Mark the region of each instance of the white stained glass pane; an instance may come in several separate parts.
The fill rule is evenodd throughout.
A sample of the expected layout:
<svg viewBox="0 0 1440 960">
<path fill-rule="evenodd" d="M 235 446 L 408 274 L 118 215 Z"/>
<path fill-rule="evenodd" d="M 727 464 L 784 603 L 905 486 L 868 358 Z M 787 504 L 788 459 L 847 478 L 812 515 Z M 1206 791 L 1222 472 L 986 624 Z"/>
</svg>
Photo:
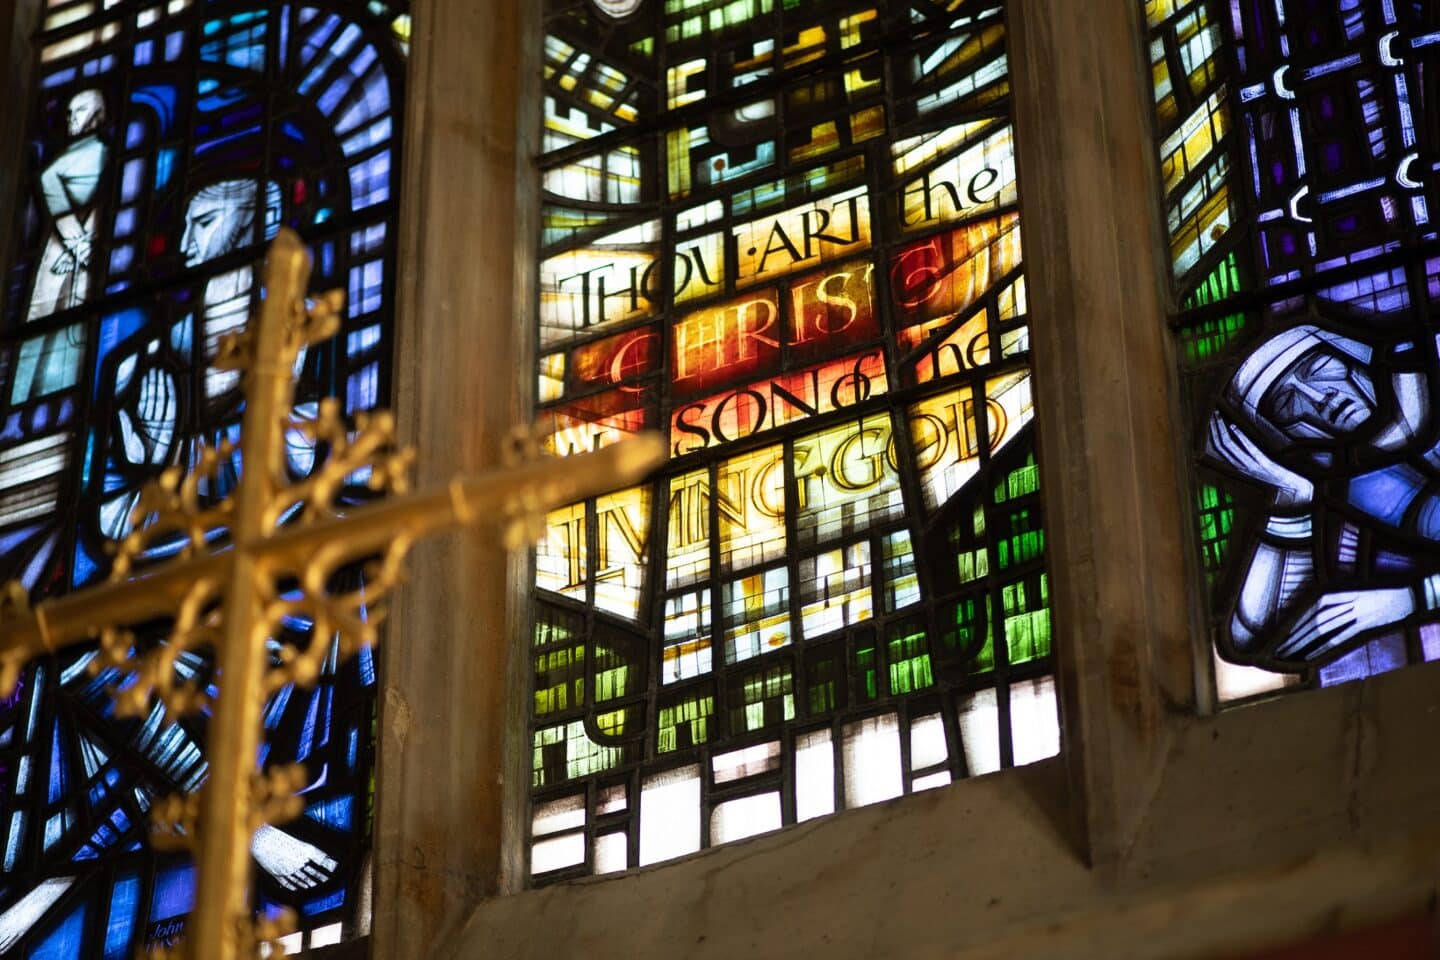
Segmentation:
<svg viewBox="0 0 1440 960">
<path fill-rule="evenodd" d="M 5 954 L 26 933 L 37 923 L 47 910 L 67 891 L 74 881 L 73 877 L 47 879 L 33 889 L 0 916 L 0 954 Z"/>
<path fill-rule="evenodd" d="M 771 742 L 750 747 L 716 756 L 712 759 L 712 768 L 715 784 L 723 784 L 775 769 L 780 765 L 780 745 L 778 741 Z"/>
<path fill-rule="evenodd" d="M 596 837 L 594 848 L 594 869 L 596 874 L 602 874 L 622 871 L 628 868 L 628 848 L 627 835 L 623 832 L 604 834 Z"/>
<path fill-rule="evenodd" d="M 646 779 L 642 787 L 640 806 L 640 865 L 647 865 L 681 856 L 700 850 L 700 771 L 698 766 L 689 766 Z"/>
<path fill-rule="evenodd" d="M 795 756 L 796 821 L 801 822 L 835 812 L 834 755 L 830 730 L 821 730 L 796 737 Z"/>
<path fill-rule="evenodd" d="M 1228 663 L 1216 656 L 1214 661 L 1217 696 L 1222 703 L 1281 690 L 1301 682 L 1298 675 L 1277 673 L 1257 668 Z"/>
<path fill-rule="evenodd" d="M 724 584 L 722 592 L 725 614 L 733 627 L 726 630 L 727 660 L 733 662 L 752 658 L 790 644 L 789 592 L 788 569 L 777 567 Z"/>
<path fill-rule="evenodd" d="M 946 770 L 930 774 L 916 779 L 912 784 L 912 792 L 919 792 L 948 785 L 952 782 L 952 774 Z"/>
<path fill-rule="evenodd" d="M 661 682 L 666 684 L 701 675 L 710 671 L 712 664 L 710 633 L 711 629 L 711 609 L 708 589 L 669 598 L 665 601 L 665 642 L 662 665 Z"/>
<path fill-rule="evenodd" d="M 846 803 L 848 807 L 857 807 L 898 797 L 903 791 L 899 726 L 895 714 L 886 714 L 844 726 L 843 755 Z"/>
<path fill-rule="evenodd" d="M 886 609 L 890 611 L 901 609 L 921 600 L 918 577 L 909 531 L 902 530 L 887 536 L 884 542 L 884 565 Z"/>
<path fill-rule="evenodd" d="M 531 873 L 537 875 L 582 863 L 585 855 L 585 835 L 581 832 L 538 841 L 532 845 L 531 858 Z"/>
<path fill-rule="evenodd" d="M 626 786 L 622 785 L 600 789 L 596 813 L 602 815 L 626 810 L 628 799 Z"/>
<path fill-rule="evenodd" d="M 720 844 L 732 842 L 779 829 L 782 825 L 781 800 L 778 791 L 723 802 L 714 809 L 711 818 L 711 838 L 713 843 Z"/>
<path fill-rule="evenodd" d="M 1058 716 L 1053 677 L 1013 684 L 1010 689 L 1011 727 L 1014 761 L 1017 766 L 1035 762 L 1058 754 L 1060 749 Z"/>
<path fill-rule="evenodd" d="M 340 943 L 342 939 L 342 923 L 335 923 L 317 928 L 311 933 L 310 947 L 318 947 L 332 945 Z"/>
<path fill-rule="evenodd" d="M 582 793 L 573 796 L 535 805 L 532 822 L 532 836 L 539 837 L 570 830 L 583 828 L 586 822 L 585 797 Z"/>
<path fill-rule="evenodd" d="M 949 756 L 942 717 L 938 713 L 912 720 L 910 733 L 911 741 L 911 771 L 919 770 L 947 762 Z"/>
<path fill-rule="evenodd" d="M 870 618 L 873 614 L 870 580 L 871 576 L 869 543 L 865 541 L 840 548 L 802 559 L 800 569 L 802 600 L 801 622 L 804 635 L 808 639 L 822 635 Z"/>
<path fill-rule="evenodd" d="M 1000 770 L 1000 752 L 997 695 L 993 688 L 979 691 L 962 698 L 957 712 L 963 748 L 969 775 L 976 776 Z"/>
</svg>

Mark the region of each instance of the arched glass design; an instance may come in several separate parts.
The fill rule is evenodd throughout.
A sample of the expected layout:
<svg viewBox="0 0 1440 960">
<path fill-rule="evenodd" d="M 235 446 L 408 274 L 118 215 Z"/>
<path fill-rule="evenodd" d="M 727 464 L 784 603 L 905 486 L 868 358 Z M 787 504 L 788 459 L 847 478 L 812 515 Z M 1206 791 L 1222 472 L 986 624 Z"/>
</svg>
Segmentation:
<svg viewBox="0 0 1440 960">
<path fill-rule="evenodd" d="M 1440 112 L 1433 76 L 1440 67 L 1440 7 L 1410 0 L 1144 0 L 1150 26 L 1165 197 L 1182 312 L 1175 318 L 1198 465 L 1196 494 L 1220 697 L 1226 701 L 1286 687 L 1330 685 L 1440 656 L 1440 430 L 1432 397 L 1440 381 L 1436 333 L 1440 264 L 1436 227 Z"/>
<path fill-rule="evenodd" d="M 199 445 L 237 438 L 242 407 L 237 376 L 212 365 L 220 338 L 244 325 L 255 303 L 262 246 L 283 223 L 295 227 L 315 250 L 315 288 L 344 287 L 349 301 L 341 334 L 302 357 L 297 414 L 313 416 L 319 399 L 338 396 L 347 415 L 380 405 L 388 395 L 400 111 L 409 20 L 404 0 L 281 2 L 277 0 L 49 0 L 44 6 L 15 225 L 16 254 L 6 274 L 0 372 L 0 579 L 18 578 L 35 599 L 85 587 L 107 575 L 106 540 L 126 533 L 139 487 L 166 467 L 193 465 Z M 193 903 L 194 870 L 186 858 L 152 852 L 143 842 L 154 800 L 204 782 L 206 715 L 171 723 L 158 705 L 144 720 L 117 719 L 105 688 L 125 679 L 111 668 L 92 676 L 84 649 L 31 664 L 0 712 L 0 954 L 26 957 L 121 957 L 175 940 Z M 369 653 L 342 664 L 333 656 L 314 688 L 285 688 L 267 704 L 261 763 L 305 763 L 309 776 L 304 817 L 258 833 L 254 846 L 260 908 L 294 907 L 305 929 L 289 946 L 318 945 L 350 935 L 364 920 L 371 803 L 375 675 Z M 288 466 L 297 479 L 312 469 L 318 452 L 298 429 L 290 434 Z M 204 494 L 223 497 L 240 469 L 238 452 Z M 211 664 L 195 655 L 179 666 L 203 677 Z M 162 543 L 153 557 L 179 549 Z"/>
<path fill-rule="evenodd" d="M 534 618 L 530 875 L 537 883 L 652 863 L 816 817 L 1053 755 L 1059 749 L 1047 593 L 1003 4 L 992 0 L 552 0 L 545 5 L 543 226 L 536 334 L 543 439 L 561 455 L 602 447 L 642 428 L 664 431 L 672 458 L 650 482 L 551 513 L 537 558 Z"/>
</svg>

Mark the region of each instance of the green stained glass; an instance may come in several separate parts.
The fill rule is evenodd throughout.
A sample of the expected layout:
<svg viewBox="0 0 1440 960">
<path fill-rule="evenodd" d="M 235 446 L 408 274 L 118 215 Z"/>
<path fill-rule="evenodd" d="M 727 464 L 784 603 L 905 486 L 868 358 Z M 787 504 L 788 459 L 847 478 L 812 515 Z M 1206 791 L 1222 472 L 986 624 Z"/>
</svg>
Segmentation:
<svg viewBox="0 0 1440 960">
<path fill-rule="evenodd" d="M 621 748 L 599 744 L 590 738 L 582 722 L 573 722 L 564 725 L 536 730 L 534 737 L 533 782 L 536 788 L 564 780 L 587 776 L 613 768 L 622 760 Z"/>
<path fill-rule="evenodd" d="M 1044 533 L 1038 522 L 1038 510 L 1021 510 L 1008 513 L 1008 527 L 1014 532 L 997 543 L 1000 569 L 1005 570 L 1017 564 L 1027 563 L 1037 558 L 1042 554 L 1044 546 Z"/>
<path fill-rule="evenodd" d="M 535 709 L 537 716 L 563 711 L 573 706 L 584 705 L 584 645 L 544 653 L 536 657 L 536 678 Z"/>
<path fill-rule="evenodd" d="M 792 669 L 786 664 L 780 664 L 764 670 L 748 673 L 739 677 L 729 690 L 730 702 L 729 719 L 732 732 L 752 732 L 777 725 L 795 718 Z"/>
<path fill-rule="evenodd" d="M 1032 453 L 1023 465 L 1009 472 L 1004 482 L 995 489 L 995 503 L 1000 504 L 1037 493 L 1039 489 L 1039 471 Z M 981 532 L 978 528 L 977 534 Z"/>
<path fill-rule="evenodd" d="M 1230 253 L 1185 297 L 1182 307 L 1187 310 L 1228 300 L 1243 289 L 1236 254 Z"/>
<path fill-rule="evenodd" d="M 807 708 L 810 716 L 820 716 L 836 709 L 842 704 L 841 695 L 844 688 L 845 674 L 843 653 L 836 645 L 831 645 L 807 651 L 806 663 Z"/>
<path fill-rule="evenodd" d="M 1010 664 L 1019 664 L 1048 656 L 1050 652 L 1050 619 L 1048 605 L 1048 577 L 1042 573 L 1037 582 L 1026 580 L 1007 585 L 1002 592 L 1005 616 L 1004 626 Z"/>
<path fill-rule="evenodd" d="M 1186 364 L 1198 365 L 1222 356 L 1226 348 L 1245 331 L 1248 322 L 1244 313 L 1234 313 L 1189 324 L 1180 330 Z"/>
<path fill-rule="evenodd" d="M 890 628 L 890 637 L 887 643 L 887 654 L 890 692 L 895 695 L 907 694 L 930 687 L 934 683 L 931 660 L 928 650 L 928 639 L 923 627 L 912 624 L 897 624 Z"/>
<path fill-rule="evenodd" d="M 1202 556 L 1207 579 L 1213 584 L 1228 558 L 1234 517 L 1233 498 L 1215 484 L 1203 484 L 1197 496 L 1198 520 Z"/>
<path fill-rule="evenodd" d="M 660 708 L 658 722 L 657 751 L 667 753 L 708 742 L 710 718 L 714 715 L 714 696 L 709 694 L 701 694 Z"/>
<path fill-rule="evenodd" d="M 626 696 L 629 691 L 630 668 L 615 652 L 603 647 L 596 647 L 597 666 L 595 684 L 595 697 L 598 703 Z"/>
<path fill-rule="evenodd" d="M 968 597 L 949 603 L 944 609 L 941 634 L 942 656 L 947 661 L 973 662 L 976 670 L 988 670 L 994 667 L 992 640 L 991 613 L 992 597 L 988 593 L 982 597 Z"/>
</svg>

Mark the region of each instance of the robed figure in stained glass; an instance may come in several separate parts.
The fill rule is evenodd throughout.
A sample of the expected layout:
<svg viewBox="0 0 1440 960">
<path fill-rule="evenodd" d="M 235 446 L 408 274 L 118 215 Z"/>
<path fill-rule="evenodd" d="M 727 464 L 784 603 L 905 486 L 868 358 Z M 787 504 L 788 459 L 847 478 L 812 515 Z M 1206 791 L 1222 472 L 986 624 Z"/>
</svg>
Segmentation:
<svg viewBox="0 0 1440 960">
<path fill-rule="evenodd" d="M 86 90 L 76 93 L 69 102 L 67 112 L 67 133 L 72 142 L 43 171 L 40 178 L 42 198 L 51 220 L 50 231 L 39 263 L 27 317 L 33 320 L 82 304 L 88 295 L 90 261 L 98 216 L 94 204 L 97 188 L 108 159 L 108 149 L 98 133 L 105 116 L 105 100 L 98 90 Z"/>
<path fill-rule="evenodd" d="M 100 529 L 107 538 L 122 538 L 129 530 L 129 519 L 144 483 L 165 467 L 180 462 L 185 451 L 183 424 L 207 423 L 218 418 L 235 420 L 239 373 L 213 366 L 223 337 L 243 330 L 251 309 L 256 283 L 254 265 L 246 263 L 204 277 L 196 309 L 171 327 L 169 337 L 141 337 L 133 341 L 108 364 L 107 392 L 117 398 L 111 428 L 109 471 L 99 509 Z M 196 268 L 273 237 L 283 213 L 279 184 L 248 178 L 227 178 L 196 189 L 186 203 L 179 249 L 187 268 Z M 191 363 L 192 344 L 199 339 L 206 364 L 199 387 L 182 373 Z M 298 472 L 303 476 L 313 464 L 313 456 L 305 456 Z M 313 444 L 301 444 L 306 454 L 313 454 Z"/>
<path fill-rule="evenodd" d="M 1255 347 L 1236 370 L 1210 423 L 1206 449 L 1211 458 L 1273 491 L 1271 516 L 1257 535 L 1228 627 L 1228 656 L 1240 661 L 1293 670 L 1335 658 L 1380 633 L 1416 619 L 1440 620 L 1440 433 L 1430 407 L 1438 370 L 1431 345 L 1402 337 L 1368 343 L 1317 323 L 1303 323 L 1278 331 Z"/>
</svg>

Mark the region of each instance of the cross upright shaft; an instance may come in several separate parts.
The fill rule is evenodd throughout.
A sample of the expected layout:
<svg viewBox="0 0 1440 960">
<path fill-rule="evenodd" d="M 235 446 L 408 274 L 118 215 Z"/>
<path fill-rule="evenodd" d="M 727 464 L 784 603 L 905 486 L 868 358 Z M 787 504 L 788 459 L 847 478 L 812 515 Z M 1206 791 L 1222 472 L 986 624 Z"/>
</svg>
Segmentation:
<svg viewBox="0 0 1440 960">
<path fill-rule="evenodd" d="M 285 425 L 293 405 L 293 376 L 289 364 L 282 365 L 305 314 L 296 308 L 307 287 L 311 268 L 310 256 L 294 233 L 285 229 L 272 244 L 265 265 L 264 283 L 267 293 L 254 326 L 241 439 L 242 467 L 231 524 L 232 551 L 225 594 L 224 640 L 218 653 L 221 691 L 216 702 L 212 742 L 224 747 L 211 751 L 209 779 L 201 796 L 196 917 L 187 938 L 190 956 L 230 960 L 240 957 L 242 923 L 248 941 L 253 795 L 251 780 L 255 772 L 265 688 L 267 629 L 261 585 L 265 561 L 251 550 L 269 534 L 267 517 L 280 484 Z"/>
</svg>

